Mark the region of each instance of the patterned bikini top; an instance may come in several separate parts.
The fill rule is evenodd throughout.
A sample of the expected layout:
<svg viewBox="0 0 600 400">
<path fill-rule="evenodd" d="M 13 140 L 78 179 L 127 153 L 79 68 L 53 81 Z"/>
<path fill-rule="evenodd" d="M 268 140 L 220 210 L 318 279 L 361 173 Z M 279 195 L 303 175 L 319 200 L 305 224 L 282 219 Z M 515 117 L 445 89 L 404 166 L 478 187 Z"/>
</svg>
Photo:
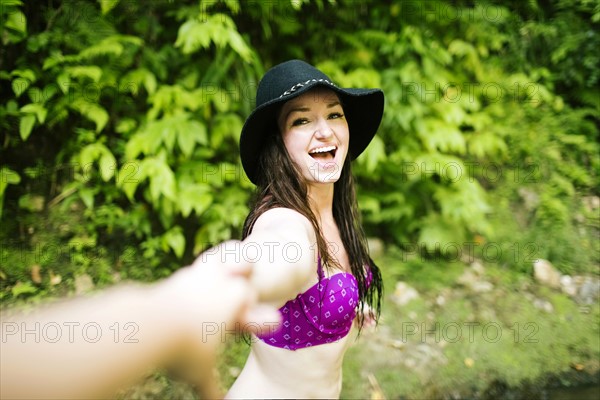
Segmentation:
<svg viewBox="0 0 600 400">
<path fill-rule="evenodd" d="M 258 336 L 258 338 L 267 344 L 284 349 L 293 350 L 334 342 L 343 338 L 349 333 L 354 319 L 359 298 L 359 291 L 356 278 L 350 273 L 343 272 L 337 273 L 329 277 L 324 277 L 320 256 L 318 262 L 318 271 L 319 281 L 305 292 L 299 294 L 279 309 L 282 318 L 282 322 L 278 329 Z M 368 283 L 370 283 L 371 275 L 369 270 Z"/>
</svg>

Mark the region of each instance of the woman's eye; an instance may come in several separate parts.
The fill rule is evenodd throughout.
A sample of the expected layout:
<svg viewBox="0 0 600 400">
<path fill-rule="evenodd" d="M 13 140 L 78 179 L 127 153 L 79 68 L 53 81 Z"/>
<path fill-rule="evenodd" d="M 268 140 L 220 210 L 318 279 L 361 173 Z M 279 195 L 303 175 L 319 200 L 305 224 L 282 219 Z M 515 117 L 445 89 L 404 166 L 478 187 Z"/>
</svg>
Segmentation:
<svg viewBox="0 0 600 400">
<path fill-rule="evenodd" d="M 342 118 L 343 116 L 343 114 L 338 112 L 334 112 L 336 113 L 331 113 L 329 116 L 330 119 L 335 119 Z"/>
<path fill-rule="evenodd" d="M 303 125 L 309 121 L 305 118 L 298 118 L 292 122 L 292 126 L 298 126 Z"/>
</svg>

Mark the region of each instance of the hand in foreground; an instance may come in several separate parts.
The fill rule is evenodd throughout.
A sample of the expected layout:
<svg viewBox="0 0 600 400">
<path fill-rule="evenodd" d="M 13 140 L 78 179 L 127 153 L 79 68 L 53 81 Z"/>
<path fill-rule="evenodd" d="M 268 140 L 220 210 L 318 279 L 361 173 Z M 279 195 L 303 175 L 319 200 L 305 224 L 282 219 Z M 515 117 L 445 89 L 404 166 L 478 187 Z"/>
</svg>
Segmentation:
<svg viewBox="0 0 600 400">
<path fill-rule="evenodd" d="M 233 248 L 236 242 L 228 241 L 208 250 L 199 256 L 191 266 L 179 270 L 163 284 L 164 298 L 177 298 L 176 302 L 181 309 L 172 311 L 181 319 L 177 324 L 186 333 L 177 357 L 178 362 L 175 366 L 178 375 L 195 386 L 203 398 L 217 398 L 222 397 L 214 370 L 218 349 L 228 340 L 242 340 L 242 332 L 258 332 L 276 328 L 280 320 L 279 312 L 273 307 L 259 304 L 257 300 L 259 295 L 249 282 L 253 267 L 238 254 L 228 253 L 224 250 Z"/>
</svg>

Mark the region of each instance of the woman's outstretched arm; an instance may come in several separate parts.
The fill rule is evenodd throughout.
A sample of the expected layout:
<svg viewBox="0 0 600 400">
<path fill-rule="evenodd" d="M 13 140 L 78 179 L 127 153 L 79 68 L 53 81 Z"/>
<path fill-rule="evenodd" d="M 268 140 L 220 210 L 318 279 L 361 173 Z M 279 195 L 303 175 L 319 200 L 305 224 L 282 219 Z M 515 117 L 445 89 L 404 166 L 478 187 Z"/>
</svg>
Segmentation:
<svg viewBox="0 0 600 400">
<path fill-rule="evenodd" d="M 255 222 L 252 232 L 243 242 L 239 243 L 240 253 L 245 259 L 253 264 L 252 284 L 260 295 L 260 300 L 279 307 L 302 291 L 308 281 L 316 275 L 317 257 L 318 252 L 314 230 L 308 219 L 296 211 L 284 208 L 274 208 L 263 213 Z"/>
</svg>

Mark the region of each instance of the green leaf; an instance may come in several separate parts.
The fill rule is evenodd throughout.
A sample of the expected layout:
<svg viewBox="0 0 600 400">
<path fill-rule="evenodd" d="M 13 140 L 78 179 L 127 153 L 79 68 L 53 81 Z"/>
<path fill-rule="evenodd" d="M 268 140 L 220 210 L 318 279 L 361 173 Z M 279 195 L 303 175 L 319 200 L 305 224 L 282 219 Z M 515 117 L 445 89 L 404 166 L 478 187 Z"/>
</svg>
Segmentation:
<svg viewBox="0 0 600 400">
<path fill-rule="evenodd" d="M 47 115 L 48 110 L 38 103 L 31 103 L 24 106 L 20 109 L 21 112 L 28 113 L 32 113 L 36 115 L 37 119 L 40 124 L 43 124 Z"/>
<path fill-rule="evenodd" d="M 159 157 L 149 157 L 140 162 L 139 172 L 140 180 L 147 178 L 150 180 L 150 185 L 149 189 L 150 197 L 155 206 L 159 206 L 161 196 L 173 201 L 176 201 L 176 196 L 175 175 L 163 158 Z"/>
<path fill-rule="evenodd" d="M 109 115 L 102 107 L 95 103 L 89 102 L 82 99 L 78 99 L 69 105 L 77 111 L 82 115 L 96 124 L 96 132 L 102 131 L 109 119 Z"/>
<path fill-rule="evenodd" d="M 249 62 L 252 56 L 252 52 L 240 34 L 235 30 L 229 30 L 228 40 L 229 44 L 234 51 L 245 61 Z"/>
<path fill-rule="evenodd" d="M 163 236 L 163 243 L 172 249 L 178 258 L 182 258 L 185 248 L 185 238 L 180 227 L 175 227 L 167 231 Z"/>
<path fill-rule="evenodd" d="M 11 292 L 14 297 L 17 297 L 23 294 L 28 294 L 35 293 L 38 289 L 29 282 L 18 282 L 16 285 L 11 288 Z"/>
<path fill-rule="evenodd" d="M 463 226 L 472 231 L 477 231 L 481 233 L 485 233 L 489 230 L 488 221 L 485 215 L 491 211 L 491 207 L 487 204 L 484 190 L 476 180 L 463 176 L 450 187 L 438 186 L 434 192 L 433 197 L 439 204 L 441 208 L 441 215 L 446 221 L 450 221 L 459 226 Z"/>
<path fill-rule="evenodd" d="M 21 34 L 27 34 L 27 19 L 25 15 L 21 11 L 17 10 L 12 10 L 8 13 L 8 17 L 4 25 L 5 28 L 15 31 Z M 2 8 L 6 5 L 2 4 Z"/>
<path fill-rule="evenodd" d="M 182 106 L 180 102 L 182 97 L 182 88 L 177 85 L 171 86 L 161 85 L 157 91 L 150 97 L 150 102 L 152 103 L 152 107 L 148 113 L 148 119 L 152 120 L 157 118 L 161 111 L 165 114 L 173 114 L 172 109 Z"/>
<path fill-rule="evenodd" d="M 78 78 L 81 77 L 89 78 L 90 79 L 97 83 L 100 79 L 102 75 L 102 69 L 97 66 L 73 66 L 65 68 L 65 69 L 68 74 L 72 77 Z"/>
<path fill-rule="evenodd" d="M 53 98 L 58 92 L 55 84 L 49 83 L 42 89 L 44 90 L 38 88 L 34 88 L 28 92 L 29 97 L 33 103 L 37 103 L 44 104 Z"/>
<path fill-rule="evenodd" d="M 469 153 L 481 158 L 488 156 L 492 156 L 496 155 L 505 154 L 508 150 L 506 143 L 499 137 L 490 132 L 485 132 L 481 133 L 475 133 L 469 138 L 468 143 Z"/>
<path fill-rule="evenodd" d="M 179 147 L 184 155 L 188 157 L 192 154 L 195 146 L 195 141 L 194 132 L 190 130 L 186 129 L 181 129 L 183 130 L 178 130 L 177 135 L 177 140 Z"/>
<path fill-rule="evenodd" d="M 233 14 L 238 14 L 240 10 L 239 0 L 224 0 L 225 5 L 231 10 Z"/>
<path fill-rule="evenodd" d="M 198 217 L 209 208 L 213 201 L 213 197 L 211 193 L 211 188 L 209 185 L 197 184 L 181 184 L 178 193 L 177 203 L 181 211 L 183 217 L 188 217 L 193 209 Z"/>
<path fill-rule="evenodd" d="M 153 143 L 149 143 L 148 138 L 149 135 L 143 131 L 135 133 L 127 143 L 125 147 L 125 156 L 127 160 L 131 160 L 136 159 L 139 154 L 149 154 L 148 147 Z"/>
<path fill-rule="evenodd" d="M 99 147 L 103 145 L 96 143 L 94 143 L 84 147 L 79 154 L 79 159 L 82 169 L 86 170 L 99 156 L 101 151 Z"/>
<path fill-rule="evenodd" d="M 150 176 L 150 190 L 152 198 L 157 202 L 159 198 L 162 195 L 172 200 L 175 200 L 175 180 L 174 175 L 171 169 L 164 163 L 159 165 L 159 168 L 156 169 L 156 175 Z"/>
<path fill-rule="evenodd" d="M 188 127 L 194 133 L 194 137 L 196 142 L 201 145 L 207 145 L 208 141 L 207 128 L 202 122 L 194 120 L 189 122 Z M 241 130 L 241 124 L 240 127 Z"/>
<path fill-rule="evenodd" d="M 105 15 L 109 13 L 113 8 L 117 6 L 120 0 L 99 0 L 101 7 L 102 14 Z"/>
<path fill-rule="evenodd" d="M 185 128 L 185 121 L 187 116 L 183 117 L 177 116 L 178 117 L 166 118 L 155 125 L 155 129 L 160 129 L 160 141 L 158 144 L 162 143 L 169 153 L 171 153 L 175 144 L 177 137 L 177 132 Z"/>
<path fill-rule="evenodd" d="M 214 148 L 219 148 L 223 142 L 224 139 L 228 137 L 238 140 L 243 125 L 242 121 L 238 115 L 233 113 L 227 113 L 223 114 L 220 114 L 215 117 L 211 131 L 211 141 L 210 145 Z"/>
<path fill-rule="evenodd" d="M 456 152 L 460 154 L 464 153 L 466 149 L 466 145 L 465 140 L 461 132 L 457 127 L 436 119 L 426 119 L 423 124 L 418 125 L 418 133 L 427 149 L 432 152 L 438 150 L 442 152 Z"/>
<path fill-rule="evenodd" d="M 30 69 L 22 69 L 24 70 L 17 69 L 19 70 L 14 70 L 11 72 L 11 76 L 14 76 L 22 78 L 32 83 L 36 81 L 36 76 L 34 71 Z"/>
<path fill-rule="evenodd" d="M 123 190 L 130 201 L 133 201 L 133 197 L 138 186 L 140 182 L 146 178 L 146 176 L 140 166 L 137 162 L 126 162 L 121 168 L 117 176 L 117 186 Z"/>
<path fill-rule="evenodd" d="M 184 54 L 190 54 L 202 48 L 206 48 L 210 45 L 211 41 L 207 31 L 207 26 L 195 20 L 189 20 L 180 27 L 175 45 L 175 47 L 181 47 Z"/>
<path fill-rule="evenodd" d="M 109 37 L 96 44 L 89 47 L 80 52 L 78 56 L 80 60 L 86 60 L 101 56 L 105 56 L 110 55 L 116 57 L 120 56 L 124 49 L 123 45 L 114 37 Z"/>
<path fill-rule="evenodd" d="M 116 168 L 116 159 L 108 148 L 104 145 L 100 143 L 93 143 L 86 146 L 80 151 L 79 156 L 78 156 L 81 167 L 84 172 L 89 170 L 94 161 L 99 160 L 100 177 L 106 182 L 114 176 Z"/>
<path fill-rule="evenodd" d="M 131 118 L 126 118 L 119 120 L 119 121 L 115 129 L 116 131 L 117 132 L 122 134 L 131 132 L 132 131 L 136 128 L 137 124 L 136 120 Z"/>
<path fill-rule="evenodd" d="M 99 160 L 99 165 L 101 177 L 105 182 L 109 181 L 113 177 L 115 173 L 116 167 L 116 160 L 112 153 L 107 149 L 102 154 Z"/>
<path fill-rule="evenodd" d="M 11 86 L 17 98 L 28 89 L 31 83 L 31 81 L 23 78 L 16 78 L 18 79 L 14 79 L 11 83 Z"/>
<path fill-rule="evenodd" d="M 146 89 L 147 93 L 151 95 L 155 93 L 157 88 L 157 82 L 156 77 L 153 73 L 148 70 L 144 68 L 139 68 L 124 75 L 120 81 L 120 85 L 123 92 L 130 92 L 135 96 L 139 91 L 139 87 L 143 85 Z"/>
<path fill-rule="evenodd" d="M 21 180 L 20 175 L 16 172 L 7 167 L 3 166 L 0 169 L 0 194 L 2 194 L 6 185 L 11 184 L 18 184 Z"/>
<path fill-rule="evenodd" d="M 88 209 L 92 209 L 94 205 L 94 190 L 90 188 L 81 188 L 78 192 L 79 196 L 85 205 Z"/>
<path fill-rule="evenodd" d="M 360 162 L 364 164 L 366 168 L 367 172 L 371 173 L 375 171 L 378 163 L 386 159 L 385 149 L 385 145 L 381 137 L 376 135 L 371 142 L 365 151 L 361 158 L 359 158 Z"/>
<path fill-rule="evenodd" d="M 63 93 L 64 94 L 68 93 L 70 85 L 70 78 L 69 74 L 65 73 L 61 73 L 57 78 L 56 81 L 59 87 Z"/>
<path fill-rule="evenodd" d="M 9 184 L 17 185 L 16 184 L 20 183 L 21 179 L 18 173 L 3 165 L 0 169 L 0 217 L 2 217 L 2 213 L 4 197 L 4 191 Z"/>
<path fill-rule="evenodd" d="M 149 95 L 155 93 L 157 86 L 157 81 L 155 75 L 149 71 L 145 71 L 147 72 L 144 77 L 143 80 L 144 87 L 145 87 Z"/>
<path fill-rule="evenodd" d="M 189 20 L 180 27 L 175 45 L 175 47 L 181 47 L 183 54 L 190 54 L 200 50 L 209 48 L 211 43 L 219 47 L 223 47 L 228 44 L 245 62 L 250 62 L 252 58 L 252 51 L 238 32 L 232 19 L 228 15 L 216 13 L 201 21 L 195 19 Z"/>
<path fill-rule="evenodd" d="M 66 61 L 66 57 L 60 52 L 55 52 L 45 59 L 42 68 L 43 70 L 47 70 L 56 66 L 62 64 Z"/>
<path fill-rule="evenodd" d="M 23 4 L 23 2 L 19 0 L 0 0 L 0 5 L 4 7 L 15 6 L 22 6 Z"/>
<path fill-rule="evenodd" d="M 206 250 L 208 244 L 210 244 L 209 235 L 208 225 L 204 225 L 196 232 L 194 240 L 194 246 L 193 253 L 198 254 L 201 252 Z"/>
<path fill-rule="evenodd" d="M 29 114 L 28 114 L 21 117 L 20 122 L 19 129 L 20 135 L 23 141 L 26 141 L 30 134 L 35 123 L 36 118 L 35 115 Z"/>
<path fill-rule="evenodd" d="M 205 125 L 198 121 L 187 121 L 187 123 L 179 129 L 177 129 L 177 139 L 179 147 L 184 155 L 188 158 L 193 153 L 196 143 L 205 144 L 207 143 L 207 133 Z"/>
</svg>

